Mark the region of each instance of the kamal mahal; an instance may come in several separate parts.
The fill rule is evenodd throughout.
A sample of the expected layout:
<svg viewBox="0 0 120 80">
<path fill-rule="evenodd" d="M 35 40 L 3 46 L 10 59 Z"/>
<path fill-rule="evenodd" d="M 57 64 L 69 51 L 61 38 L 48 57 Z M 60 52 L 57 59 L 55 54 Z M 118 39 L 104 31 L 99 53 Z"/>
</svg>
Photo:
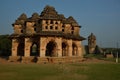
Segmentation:
<svg viewBox="0 0 120 80">
<path fill-rule="evenodd" d="M 12 54 L 9 58 L 10 61 L 14 61 L 29 62 L 34 61 L 39 63 L 56 62 L 69 62 L 80 61 L 83 55 L 83 53 L 81 41 L 86 39 L 81 36 L 80 35 L 80 29 L 81 27 L 72 16 L 71 16 L 67 18 L 62 14 L 58 14 L 54 7 L 50 6 L 47 5 L 43 10 L 40 15 L 37 13 L 33 13 L 31 17 L 28 18 L 24 13 L 19 16 L 12 25 L 14 29 L 14 32 L 10 37 L 12 41 Z"/>
</svg>

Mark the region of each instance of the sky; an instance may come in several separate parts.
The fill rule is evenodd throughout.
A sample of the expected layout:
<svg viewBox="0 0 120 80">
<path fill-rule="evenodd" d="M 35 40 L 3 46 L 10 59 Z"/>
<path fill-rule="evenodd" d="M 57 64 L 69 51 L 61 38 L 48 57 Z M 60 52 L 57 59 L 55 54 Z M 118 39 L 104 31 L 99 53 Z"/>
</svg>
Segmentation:
<svg viewBox="0 0 120 80">
<path fill-rule="evenodd" d="M 86 40 L 83 41 L 83 45 L 87 45 L 87 38 L 92 32 L 96 37 L 97 39 L 97 45 L 101 47 L 118 47 L 116 46 L 117 42 L 120 46 L 120 0 L 0 0 L 0 35 L 7 34 L 12 34 L 13 32 L 13 28 L 11 24 L 23 13 L 24 13 L 28 16 L 26 17 L 31 17 L 31 15 L 35 12 L 37 12 L 39 15 L 43 9 L 46 5 L 49 5 L 55 7 L 56 11 L 60 14 L 64 14 L 65 17 L 73 16 L 74 18 L 82 27 L 80 30 L 80 35 L 86 38 Z"/>
</svg>

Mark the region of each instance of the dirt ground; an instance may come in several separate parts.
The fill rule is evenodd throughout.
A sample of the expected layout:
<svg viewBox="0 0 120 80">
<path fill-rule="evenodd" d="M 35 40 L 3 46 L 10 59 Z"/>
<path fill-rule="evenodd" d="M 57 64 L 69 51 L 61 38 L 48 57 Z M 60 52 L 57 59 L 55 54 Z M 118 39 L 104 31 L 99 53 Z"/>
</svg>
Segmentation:
<svg viewBox="0 0 120 80">
<path fill-rule="evenodd" d="M 100 59 L 92 58 L 88 58 L 87 60 L 87 58 L 82 62 L 80 63 L 114 63 L 116 62 L 102 60 Z"/>
</svg>

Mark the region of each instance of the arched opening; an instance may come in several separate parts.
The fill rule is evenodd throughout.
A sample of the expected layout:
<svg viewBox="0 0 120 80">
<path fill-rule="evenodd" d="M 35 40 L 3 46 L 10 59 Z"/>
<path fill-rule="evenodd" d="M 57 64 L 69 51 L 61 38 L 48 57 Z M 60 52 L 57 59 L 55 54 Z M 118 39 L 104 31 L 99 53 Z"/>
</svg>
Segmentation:
<svg viewBox="0 0 120 80">
<path fill-rule="evenodd" d="M 24 56 L 24 43 L 19 43 L 18 47 L 17 50 L 18 48 L 17 52 L 17 56 Z"/>
<path fill-rule="evenodd" d="M 77 47 L 75 43 L 73 43 L 72 46 L 72 55 L 75 56 L 77 55 Z"/>
<path fill-rule="evenodd" d="M 57 57 L 58 56 L 57 51 L 57 44 L 53 41 L 51 41 L 47 44 L 46 49 L 46 54 L 44 55 L 52 57 Z"/>
<path fill-rule="evenodd" d="M 68 56 L 68 46 L 64 41 L 62 44 L 62 56 Z"/>
<path fill-rule="evenodd" d="M 39 56 L 38 47 L 39 46 L 35 43 L 33 43 L 30 50 L 32 50 L 30 52 L 30 56 Z"/>
</svg>

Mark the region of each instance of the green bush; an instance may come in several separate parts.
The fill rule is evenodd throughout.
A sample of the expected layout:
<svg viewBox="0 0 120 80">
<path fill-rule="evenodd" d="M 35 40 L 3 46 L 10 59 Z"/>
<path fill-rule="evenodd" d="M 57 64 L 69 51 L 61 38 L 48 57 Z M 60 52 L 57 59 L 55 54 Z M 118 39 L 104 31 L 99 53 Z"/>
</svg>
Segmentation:
<svg viewBox="0 0 120 80">
<path fill-rule="evenodd" d="M 86 58 L 95 58 L 100 59 L 104 58 L 104 56 L 101 52 L 101 54 L 87 54 L 83 56 Z"/>
</svg>

